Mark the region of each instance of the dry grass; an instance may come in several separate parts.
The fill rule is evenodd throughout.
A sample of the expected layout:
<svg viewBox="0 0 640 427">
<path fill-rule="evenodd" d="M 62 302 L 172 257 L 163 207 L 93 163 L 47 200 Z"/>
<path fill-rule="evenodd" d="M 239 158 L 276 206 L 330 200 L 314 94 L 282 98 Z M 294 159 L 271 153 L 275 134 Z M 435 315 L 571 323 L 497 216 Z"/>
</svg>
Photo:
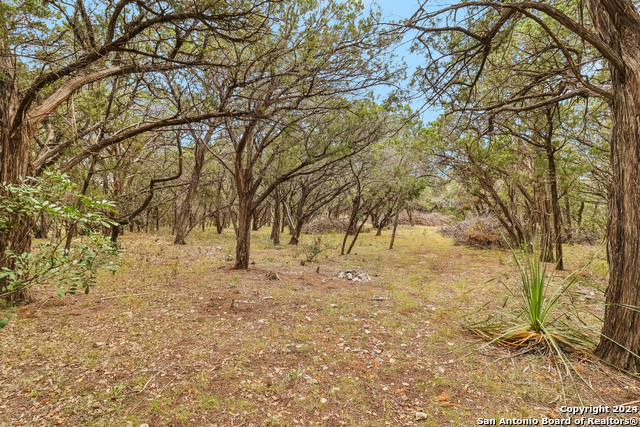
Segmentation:
<svg viewBox="0 0 640 427">
<path fill-rule="evenodd" d="M 266 228 L 252 237 L 252 267 L 247 271 L 230 271 L 228 257 L 235 249 L 231 230 L 219 236 L 210 231 L 190 236 L 188 246 L 172 246 L 170 235 L 124 235 L 124 265 L 115 276 L 102 276 L 92 294 L 46 301 L 52 290 L 40 289 L 40 301 L 17 310 L 20 317 L 0 332 L 1 384 L 0 425 L 21 426 L 161 426 L 324 426 L 475 425 L 477 417 L 560 417 L 560 383 L 548 357 L 534 353 L 519 357 L 500 347 L 467 348 L 478 339 L 463 333 L 462 318 L 482 308 L 498 308 L 504 299 L 504 288 L 485 281 L 500 274 L 515 274 L 504 251 L 483 251 L 460 247 L 426 227 L 400 227 L 394 251 L 387 250 L 388 236 L 361 235 L 353 254 L 341 257 L 333 250 L 317 261 L 300 267 L 299 249 L 271 245 Z M 637 382 L 589 360 L 582 360 L 580 369 L 609 405 L 638 400 Z M 336 280 L 335 273 L 351 268 L 368 273 L 372 280 L 366 283 Z M 569 268 L 577 267 L 591 248 L 567 247 Z M 604 273 L 595 267 L 587 273 L 595 284 Z M 583 287 L 589 298 L 602 298 L 597 288 Z M 426 412 L 430 419 L 418 423 L 413 420 L 416 411 Z M 602 402 L 585 389 L 581 395 L 595 405 Z M 282 280 L 266 281 L 267 272 L 276 271 Z M 322 239 L 337 244 L 341 236 L 328 234 Z M 384 301 L 372 301 L 373 294 L 387 297 Z M 569 404 L 577 405 L 576 396 L 569 396 Z"/>
</svg>

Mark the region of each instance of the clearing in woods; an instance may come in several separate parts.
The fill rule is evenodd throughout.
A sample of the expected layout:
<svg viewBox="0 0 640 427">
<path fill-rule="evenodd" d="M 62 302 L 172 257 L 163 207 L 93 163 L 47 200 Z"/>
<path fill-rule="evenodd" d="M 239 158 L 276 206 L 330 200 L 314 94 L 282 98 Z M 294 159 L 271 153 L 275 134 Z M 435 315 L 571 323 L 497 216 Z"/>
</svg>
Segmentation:
<svg viewBox="0 0 640 427">
<path fill-rule="evenodd" d="M 536 352 L 525 354 L 495 346 L 469 346 L 479 340 L 464 330 L 465 319 L 485 306 L 482 313 L 496 313 L 505 301 L 506 290 L 492 278 L 509 273 L 512 283 L 516 275 L 509 252 L 455 247 L 432 227 L 400 227 L 394 250 L 388 250 L 389 234 L 363 233 L 352 255 L 340 257 L 335 249 L 321 254 L 317 261 L 301 266 L 301 248 L 271 245 L 266 227 L 252 237 L 252 264 L 248 271 L 229 270 L 236 240 L 231 229 L 218 236 L 211 231 L 190 235 L 188 246 L 172 246 L 172 235 L 125 234 L 122 266 L 115 276 L 103 274 L 90 294 L 57 298 L 52 289 L 37 288 L 38 301 L 16 311 L 20 317 L 0 332 L 1 377 L 0 424 L 15 426 L 135 426 L 148 422 L 149 426 L 296 426 L 475 425 L 478 418 L 563 417 L 558 408 L 563 405 L 562 386 L 552 360 Z M 590 382 L 598 397 L 578 381 L 582 405 L 574 388 L 566 386 L 567 402 L 574 406 L 623 403 L 640 399 L 636 382 L 614 370 L 587 359 L 575 360 L 579 372 Z M 600 302 L 607 273 L 604 261 L 596 261 L 584 272 L 576 294 L 583 303 Z M 577 270 L 596 252 L 593 247 L 571 246 L 567 248 L 567 271 Z M 369 274 L 371 281 L 364 283 L 337 279 L 336 273 L 352 268 Z M 322 237 L 336 246 L 343 236 L 335 234 Z M 269 271 L 277 272 L 281 280 L 266 280 Z M 426 419 L 416 422 L 416 411 L 428 414 Z M 374 294 L 386 299 L 374 302 Z"/>
</svg>

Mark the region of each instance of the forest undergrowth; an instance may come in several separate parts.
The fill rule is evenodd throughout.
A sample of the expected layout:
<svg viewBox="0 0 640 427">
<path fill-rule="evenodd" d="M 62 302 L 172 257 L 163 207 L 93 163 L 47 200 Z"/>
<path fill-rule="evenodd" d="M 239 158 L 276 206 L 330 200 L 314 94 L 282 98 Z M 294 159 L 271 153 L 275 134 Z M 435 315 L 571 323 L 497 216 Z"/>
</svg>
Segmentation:
<svg viewBox="0 0 640 427">
<path fill-rule="evenodd" d="M 122 265 L 116 275 L 102 274 L 91 294 L 59 298 L 53 289 L 37 287 L 36 301 L 14 311 L 19 316 L 0 331 L 0 387 L 0 426 L 188 426 L 324 426 L 477 425 L 477 418 L 565 418 L 560 406 L 617 405 L 640 400 L 637 381 L 584 355 L 568 356 L 586 382 L 564 388 L 552 357 L 543 351 L 523 351 L 484 343 L 464 329 L 467 321 L 478 313 L 499 313 L 507 297 L 506 288 L 492 278 L 515 283 L 519 276 L 509 252 L 497 249 L 484 250 L 455 246 L 432 227 L 400 226 L 394 250 L 388 250 L 390 232 L 362 234 L 351 255 L 341 257 L 335 249 L 325 251 L 308 263 L 301 247 L 271 244 L 266 228 L 255 233 L 252 239 L 252 263 L 247 271 L 231 271 L 235 242 L 233 230 L 193 232 L 186 246 L 171 245 L 172 235 L 126 234 L 122 239 Z M 584 269 L 572 290 L 574 302 L 599 310 L 608 273 L 602 253 Z M 598 250 L 594 246 L 566 246 L 565 273 L 556 274 L 559 280 L 586 264 Z M 339 279 L 337 273 L 351 269 L 368 274 L 369 282 Z M 321 241 L 336 248 L 343 236 L 325 233 Z M 315 236 L 302 235 L 302 243 L 311 243 Z"/>
</svg>

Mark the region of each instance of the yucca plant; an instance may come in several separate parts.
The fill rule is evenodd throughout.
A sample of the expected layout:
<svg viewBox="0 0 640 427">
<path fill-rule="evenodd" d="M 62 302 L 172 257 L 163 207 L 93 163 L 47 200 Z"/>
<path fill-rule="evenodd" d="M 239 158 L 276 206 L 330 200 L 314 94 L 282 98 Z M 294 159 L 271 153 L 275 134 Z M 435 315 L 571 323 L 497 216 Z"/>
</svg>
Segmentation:
<svg viewBox="0 0 640 427">
<path fill-rule="evenodd" d="M 589 353 L 595 346 L 598 336 L 583 320 L 576 306 L 572 301 L 571 287 L 575 285 L 581 271 L 588 266 L 590 262 L 581 269 L 571 274 L 559 283 L 555 283 L 553 273 L 547 273 L 548 264 L 539 260 L 547 258 L 537 250 L 516 249 L 510 247 L 511 253 L 519 275 L 519 283 L 514 286 L 506 283 L 501 279 L 493 279 L 501 283 L 508 290 L 508 298 L 503 307 L 503 311 L 497 316 L 490 316 L 485 320 L 471 323 L 468 328 L 474 333 L 479 335 L 490 343 L 496 343 L 514 348 L 519 348 L 525 351 L 537 349 L 549 355 L 554 362 L 561 380 L 563 380 L 562 370 L 573 382 L 573 373 L 582 378 L 568 359 L 568 353 L 575 352 L 584 354 Z"/>
</svg>

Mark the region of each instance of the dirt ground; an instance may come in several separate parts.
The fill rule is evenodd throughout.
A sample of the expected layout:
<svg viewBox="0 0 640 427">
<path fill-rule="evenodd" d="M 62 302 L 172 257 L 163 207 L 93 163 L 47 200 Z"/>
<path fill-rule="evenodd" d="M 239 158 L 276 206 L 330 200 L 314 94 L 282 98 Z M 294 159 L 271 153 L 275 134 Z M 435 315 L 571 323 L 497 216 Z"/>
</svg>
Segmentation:
<svg viewBox="0 0 640 427">
<path fill-rule="evenodd" d="M 639 381 L 588 358 L 576 356 L 574 361 L 585 382 L 576 379 L 575 386 L 547 355 L 536 351 L 523 354 L 502 347 L 485 345 L 464 329 L 472 317 L 497 312 L 505 301 L 505 288 L 492 278 L 502 276 L 506 282 L 516 280 L 509 252 L 455 247 L 432 227 L 400 227 L 394 250 L 388 250 L 390 232 L 363 234 L 350 256 L 339 256 L 337 250 L 325 251 L 317 261 L 301 265 L 302 250 L 287 245 L 273 246 L 268 239 L 269 230 L 263 229 L 252 235 L 252 264 L 248 271 L 230 271 L 235 245 L 232 229 L 218 236 L 211 230 L 191 235 L 186 246 L 174 246 L 170 235 L 125 234 L 121 266 L 116 275 L 102 274 L 91 294 L 59 298 L 45 285 L 36 290 L 37 301 L 14 311 L 20 316 L 0 332 L 0 426 L 221 426 L 476 426 L 479 418 L 565 418 L 560 406 L 617 405 L 640 401 Z M 583 302 L 598 307 L 605 284 L 606 264 L 598 259 L 582 272 L 576 293 Z M 576 270 L 596 252 L 592 247 L 567 247 L 567 270 Z M 338 278 L 337 273 L 350 269 L 369 274 L 370 282 L 353 282 Z M 343 236 L 327 235 L 322 240 L 336 246 Z M 267 280 L 268 273 L 276 272 L 281 280 Z"/>
</svg>

